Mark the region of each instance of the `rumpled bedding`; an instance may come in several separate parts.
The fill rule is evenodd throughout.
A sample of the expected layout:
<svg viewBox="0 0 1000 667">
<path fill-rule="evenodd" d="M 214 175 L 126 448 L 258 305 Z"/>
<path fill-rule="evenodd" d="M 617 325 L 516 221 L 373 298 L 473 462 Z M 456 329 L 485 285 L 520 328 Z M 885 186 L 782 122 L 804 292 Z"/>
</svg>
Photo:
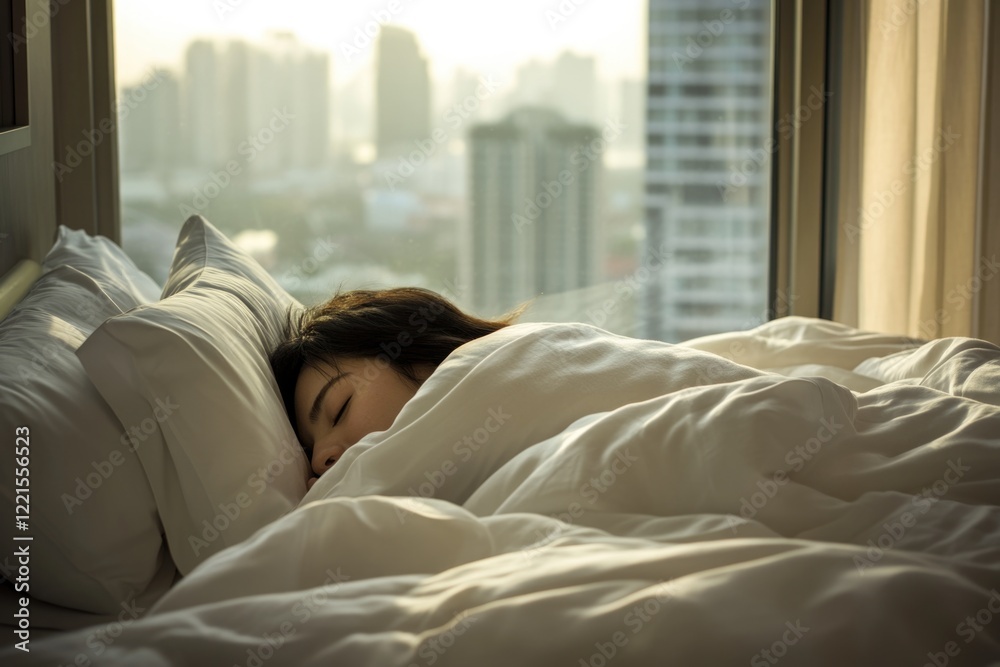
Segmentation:
<svg viewBox="0 0 1000 667">
<path fill-rule="evenodd" d="M 869 334 L 827 322 L 787 317 L 759 328 L 675 345 L 624 338 L 581 324 L 519 324 L 459 348 L 426 382 L 388 430 L 365 437 L 316 483 L 297 509 L 240 544 L 208 559 L 139 619 L 124 611 L 118 622 L 33 643 L 29 656 L 8 650 L 0 659 L 35 664 L 151 665 L 464 665 L 983 665 L 1000 663 L 1000 347 L 972 339 L 921 341 Z"/>
</svg>

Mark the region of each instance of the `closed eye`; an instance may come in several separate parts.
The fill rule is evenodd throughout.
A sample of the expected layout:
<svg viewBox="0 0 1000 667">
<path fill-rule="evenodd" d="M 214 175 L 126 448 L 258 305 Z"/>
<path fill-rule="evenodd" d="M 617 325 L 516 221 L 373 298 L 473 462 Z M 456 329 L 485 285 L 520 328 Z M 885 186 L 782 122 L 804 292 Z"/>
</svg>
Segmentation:
<svg viewBox="0 0 1000 667">
<path fill-rule="evenodd" d="M 343 416 L 353 396 L 347 399 L 338 413 L 334 419 L 333 424 L 335 427 Z"/>
</svg>

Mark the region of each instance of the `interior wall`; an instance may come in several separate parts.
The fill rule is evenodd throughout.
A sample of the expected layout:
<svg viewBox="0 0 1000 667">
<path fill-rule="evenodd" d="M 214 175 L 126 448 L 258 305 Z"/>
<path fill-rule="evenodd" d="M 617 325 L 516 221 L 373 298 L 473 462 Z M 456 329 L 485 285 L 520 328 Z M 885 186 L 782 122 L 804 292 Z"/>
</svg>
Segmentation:
<svg viewBox="0 0 1000 667">
<path fill-rule="evenodd" d="M 30 146 L 0 156 L 0 262 L 0 275 L 7 272 L 19 258 L 30 258 L 40 261 L 54 241 L 56 228 L 56 193 L 52 159 L 54 153 L 51 50 L 49 4 L 46 0 L 26 0 L 27 26 L 15 26 L 15 36 L 25 37 L 26 42 L 14 40 L 27 49 Z"/>
</svg>

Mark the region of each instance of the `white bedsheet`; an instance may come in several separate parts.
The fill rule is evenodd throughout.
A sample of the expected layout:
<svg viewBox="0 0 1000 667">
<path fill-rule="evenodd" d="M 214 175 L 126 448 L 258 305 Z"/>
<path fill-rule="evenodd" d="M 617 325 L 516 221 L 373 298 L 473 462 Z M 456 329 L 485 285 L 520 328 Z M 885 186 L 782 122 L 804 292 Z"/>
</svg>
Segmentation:
<svg viewBox="0 0 1000 667">
<path fill-rule="evenodd" d="M 519 325 L 461 348 L 427 381 L 390 430 L 364 438 L 314 486 L 297 510 L 198 567 L 144 617 L 34 643 L 28 656 L 9 650 L 0 657 L 38 665 L 68 664 L 81 655 L 93 664 L 206 665 L 769 665 L 1000 665 L 1000 349 L 982 341 L 952 339 L 929 343 L 865 334 L 827 323 L 790 317 L 752 331 L 673 346 L 612 336 L 587 325 Z"/>
</svg>

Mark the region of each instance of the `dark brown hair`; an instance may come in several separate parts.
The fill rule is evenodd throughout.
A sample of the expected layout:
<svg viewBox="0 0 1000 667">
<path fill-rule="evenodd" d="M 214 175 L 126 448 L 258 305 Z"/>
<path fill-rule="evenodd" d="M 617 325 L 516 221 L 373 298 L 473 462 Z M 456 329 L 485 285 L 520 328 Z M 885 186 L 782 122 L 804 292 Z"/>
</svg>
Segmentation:
<svg viewBox="0 0 1000 667">
<path fill-rule="evenodd" d="M 461 345 L 507 326 L 520 314 L 521 308 L 494 320 L 481 319 L 464 313 L 442 296 L 425 289 L 408 287 L 379 290 L 357 290 L 338 293 L 328 301 L 296 314 L 290 311 L 285 338 L 270 355 L 270 362 L 289 418 L 297 433 L 294 402 L 295 388 L 301 369 L 323 362 L 336 366 L 336 359 L 380 359 L 403 378 L 418 386 L 417 367 L 429 365 L 435 368 L 453 351 Z"/>
</svg>

